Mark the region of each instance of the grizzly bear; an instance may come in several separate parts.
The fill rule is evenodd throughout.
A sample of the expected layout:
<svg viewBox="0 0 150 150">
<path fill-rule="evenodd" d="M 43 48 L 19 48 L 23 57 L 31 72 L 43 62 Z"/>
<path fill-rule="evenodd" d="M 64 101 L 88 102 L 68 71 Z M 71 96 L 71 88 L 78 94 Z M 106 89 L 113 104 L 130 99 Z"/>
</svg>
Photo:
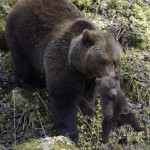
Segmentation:
<svg viewBox="0 0 150 150">
<path fill-rule="evenodd" d="M 115 127 L 119 127 L 125 124 L 130 124 L 133 129 L 138 132 L 143 131 L 144 131 L 144 128 L 141 127 L 138 121 L 138 120 L 134 114 L 131 110 L 129 110 L 126 97 L 122 90 L 120 89 L 119 76 L 107 76 L 109 77 L 104 77 L 100 79 L 98 77 L 96 80 L 97 86 L 97 90 L 100 95 L 101 99 L 102 111 L 104 118 L 103 122 L 102 123 L 102 138 L 103 142 L 107 142 L 110 133 Z"/>
<path fill-rule="evenodd" d="M 120 58 L 120 54 L 121 48 L 116 38 L 116 34 L 114 29 L 110 28 L 105 32 L 98 29 L 95 24 L 85 18 L 75 6 L 67 0 L 20 0 L 13 9 L 8 17 L 6 25 L 6 37 L 9 48 L 11 52 L 13 68 L 18 86 L 25 87 L 45 87 L 45 83 L 48 90 L 51 103 L 51 111 L 55 126 L 60 135 L 69 136 L 73 141 L 77 141 L 78 137 L 77 124 L 77 109 L 79 104 L 81 109 L 86 106 L 86 102 L 94 100 L 95 88 L 96 87 L 95 80 L 96 77 L 101 77 L 115 74 L 114 68 L 118 65 Z M 90 90 L 90 94 L 86 92 Z M 83 99 L 87 101 L 82 102 Z"/>
</svg>

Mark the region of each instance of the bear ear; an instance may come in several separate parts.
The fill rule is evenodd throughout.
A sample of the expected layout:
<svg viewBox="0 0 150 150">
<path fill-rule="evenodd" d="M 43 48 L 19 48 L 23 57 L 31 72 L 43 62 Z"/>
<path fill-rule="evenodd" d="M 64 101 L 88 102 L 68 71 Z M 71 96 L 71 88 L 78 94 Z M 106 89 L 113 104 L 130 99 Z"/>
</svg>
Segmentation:
<svg viewBox="0 0 150 150">
<path fill-rule="evenodd" d="M 115 27 L 111 26 L 109 28 L 108 26 L 107 32 L 112 35 L 116 40 L 117 38 L 117 33 Z"/>
<path fill-rule="evenodd" d="M 120 75 L 116 75 L 115 77 L 114 75 L 114 79 L 118 80 L 119 82 L 120 80 Z"/>
<path fill-rule="evenodd" d="M 92 39 L 90 31 L 88 29 L 84 29 L 82 33 L 83 42 L 92 42 Z"/>
<path fill-rule="evenodd" d="M 102 80 L 100 78 L 96 78 L 95 81 L 97 85 L 101 83 Z"/>
</svg>

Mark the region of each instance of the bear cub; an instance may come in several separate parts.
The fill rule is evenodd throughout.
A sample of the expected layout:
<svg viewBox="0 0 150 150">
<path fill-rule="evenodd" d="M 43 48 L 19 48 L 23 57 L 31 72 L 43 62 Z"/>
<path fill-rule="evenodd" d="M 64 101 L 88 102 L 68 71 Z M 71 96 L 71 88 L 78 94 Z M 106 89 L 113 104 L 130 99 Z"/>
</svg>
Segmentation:
<svg viewBox="0 0 150 150">
<path fill-rule="evenodd" d="M 120 88 L 119 76 L 106 76 L 108 77 L 98 78 L 96 80 L 97 86 L 97 90 L 100 95 L 101 99 L 102 111 L 104 118 L 103 122 L 102 123 L 102 138 L 103 142 L 107 142 L 110 133 L 115 127 L 119 127 L 125 124 L 130 124 L 133 129 L 138 132 L 143 131 L 144 131 L 144 128 L 141 127 L 134 113 L 130 110 L 129 111 L 127 100 L 125 95 L 121 89 Z"/>
</svg>

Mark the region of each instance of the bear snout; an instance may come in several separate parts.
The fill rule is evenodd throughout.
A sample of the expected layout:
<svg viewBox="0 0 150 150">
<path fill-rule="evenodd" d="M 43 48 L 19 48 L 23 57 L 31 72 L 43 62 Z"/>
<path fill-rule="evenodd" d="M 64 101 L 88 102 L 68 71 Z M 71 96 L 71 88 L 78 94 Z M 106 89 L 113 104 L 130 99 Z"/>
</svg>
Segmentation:
<svg viewBox="0 0 150 150">
<path fill-rule="evenodd" d="M 111 89 L 110 93 L 109 91 L 109 96 L 113 98 L 115 98 L 117 94 L 117 90 L 115 89 Z"/>
</svg>

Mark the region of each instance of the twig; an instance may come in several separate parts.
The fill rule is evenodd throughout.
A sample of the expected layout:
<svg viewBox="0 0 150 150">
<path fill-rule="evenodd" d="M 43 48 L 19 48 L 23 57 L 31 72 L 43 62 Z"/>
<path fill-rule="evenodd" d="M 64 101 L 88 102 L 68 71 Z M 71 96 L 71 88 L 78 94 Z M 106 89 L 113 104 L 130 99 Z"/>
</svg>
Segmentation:
<svg viewBox="0 0 150 150">
<path fill-rule="evenodd" d="M 13 103 L 14 101 L 14 106 L 13 111 L 14 109 L 13 113 L 14 111 L 14 137 L 15 143 L 14 143 L 16 147 L 16 118 L 15 120 L 16 109 L 15 104 L 16 106 L 16 99 L 14 95 L 13 98 L 14 96 L 14 100 Z M 13 94 L 14 94 L 14 93 L 13 92 Z"/>
<path fill-rule="evenodd" d="M 40 123 L 45 136 L 46 136 L 46 133 L 41 120 L 39 113 L 37 110 L 36 108 L 36 110 Z"/>
<path fill-rule="evenodd" d="M 122 36 L 125 31 L 125 27 L 121 32 L 121 28 L 119 31 L 117 35 L 117 40 L 119 40 L 121 36 Z"/>
<path fill-rule="evenodd" d="M 44 105 L 46 109 L 46 110 L 52 117 L 52 114 L 47 107 L 45 103 L 41 97 L 38 92 L 36 93 Z"/>
</svg>

